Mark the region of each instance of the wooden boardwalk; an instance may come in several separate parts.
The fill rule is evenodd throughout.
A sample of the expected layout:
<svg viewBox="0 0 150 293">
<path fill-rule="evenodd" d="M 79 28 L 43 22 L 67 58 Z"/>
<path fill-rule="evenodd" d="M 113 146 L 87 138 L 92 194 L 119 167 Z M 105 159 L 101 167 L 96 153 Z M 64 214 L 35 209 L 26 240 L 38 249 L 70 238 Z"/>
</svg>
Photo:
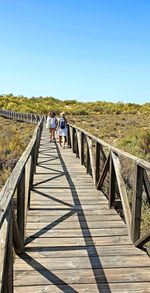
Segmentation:
<svg viewBox="0 0 150 293">
<path fill-rule="evenodd" d="M 20 257 L 16 257 L 14 268 L 14 292 L 18 293 L 29 292 L 33 293 L 44 292 L 52 292 L 50 293 L 63 292 L 69 293 L 84 292 L 94 293 L 101 292 L 107 293 L 114 292 L 150 292 L 150 260 L 146 253 L 134 247 L 128 237 L 125 225 L 115 210 L 108 208 L 107 198 L 99 191 L 95 190 L 92 179 L 85 171 L 85 167 L 80 165 L 80 161 L 76 157 L 69 148 L 64 149 L 60 148 L 57 144 L 48 142 L 48 135 L 44 129 L 42 134 L 38 162 L 34 179 L 34 187 L 31 193 L 31 207 L 28 213 L 26 228 L 26 245 L 25 251 Z"/>
</svg>

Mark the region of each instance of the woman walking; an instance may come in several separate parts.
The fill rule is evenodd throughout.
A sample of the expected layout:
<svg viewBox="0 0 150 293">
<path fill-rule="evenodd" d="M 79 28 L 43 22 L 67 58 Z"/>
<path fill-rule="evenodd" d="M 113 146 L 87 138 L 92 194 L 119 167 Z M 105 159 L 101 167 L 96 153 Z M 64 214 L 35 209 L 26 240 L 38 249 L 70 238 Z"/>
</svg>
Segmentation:
<svg viewBox="0 0 150 293">
<path fill-rule="evenodd" d="M 60 147 L 63 143 L 63 148 L 65 148 L 65 144 L 67 140 L 67 119 L 65 117 L 65 113 L 63 112 L 61 113 L 60 114 L 60 118 L 58 123 L 58 127 L 59 143 Z"/>
<path fill-rule="evenodd" d="M 56 116 L 55 112 L 51 111 L 53 112 L 49 112 L 48 115 L 47 119 L 46 128 L 49 128 L 50 136 L 50 142 L 55 140 L 55 133 L 58 122 Z"/>
</svg>

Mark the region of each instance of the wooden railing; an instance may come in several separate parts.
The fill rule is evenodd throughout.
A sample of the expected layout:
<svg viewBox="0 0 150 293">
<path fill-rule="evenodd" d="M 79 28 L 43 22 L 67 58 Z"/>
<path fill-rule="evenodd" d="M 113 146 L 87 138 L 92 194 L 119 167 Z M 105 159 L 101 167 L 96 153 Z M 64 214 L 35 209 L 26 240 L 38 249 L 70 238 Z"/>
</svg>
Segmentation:
<svg viewBox="0 0 150 293">
<path fill-rule="evenodd" d="M 105 191 L 108 201 L 109 208 L 119 206 L 118 210 L 123 218 L 126 224 L 129 237 L 136 247 L 141 247 L 150 240 L 150 226 L 148 232 L 141 236 L 141 223 L 142 219 L 141 214 L 143 200 L 142 196 L 146 197 L 147 210 L 150 212 L 150 183 L 149 179 L 150 173 L 150 163 L 136 157 L 114 147 L 83 130 L 73 125 L 68 124 L 68 144 L 72 149 L 76 156 L 80 158 L 81 164 L 86 166 L 87 173 L 92 175 L 95 187 L 99 190 L 103 189 L 105 186 Z M 126 170 L 126 165 L 132 165 L 132 173 L 130 169 L 132 177 L 132 189 L 128 181 L 129 177 L 128 170 Z M 125 169 L 127 174 L 125 175 Z"/>
<path fill-rule="evenodd" d="M 33 114 L 27 113 L 17 112 L 9 110 L 4 110 L 0 109 L 0 116 L 8 119 L 13 119 L 17 121 L 22 121 L 32 123 L 38 123 L 44 116 L 37 114 Z"/>
<path fill-rule="evenodd" d="M 24 248 L 25 232 L 26 216 L 28 208 L 30 204 L 30 191 L 32 187 L 33 180 L 33 176 L 35 171 L 37 160 L 38 155 L 38 151 L 43 123 L 43 118 L 42 118 L 35 129 L 34 134 L 28 146 L 16 165 L 6 183 L 0 193 L 0 292 L 13 292 L 13 250 L 14 249 L 16 253 L 21 253 Z M 17 118 L 15 114 L 8 112 L 9 118 Z M 23 119 L 23 116 L 17 115 L 19 120 Z M 36 122 L 40 119 L 35 114 Z M 31 115 L 31 121 L 33 118 Z"/>
<path fill-rule="evenodd" d="M 103 141 L 85 131 L 68 123 L 68 144 L 72 149 L 76 156 L 80 158 L 81 164 L 86 166 L 87 173 L 92 175 L 95 187 L 99 190 L 106 188 L 104 191 L 108 199 L 108 204 L 110 208 L 114 206 L 115 208 L 119 206 L 118 211 L 122 210 L 121 215 L 126 223 L 129 237 L 136 246 L 141 247 L 150 240 L 150 230 L 141 237 L 141 217 L 142 201 L 143 192 L 145 193 L 148 206 L 150 206 L 150 183 L 149 179 L 150 171 L 150 163 L 147 162 L 109 145 Z M 44 117 L 32 114 L 26 114 L 9 111 L 0 110 L 0 116 L 17 120 L 35 123 L 39 122 L 36 128 L 33 136 L 27 148 L 13 170 L 5 185 L 0 193 L 0 292 L 13 292 L 13 248 L 17 254 L 21 253 L 24 249 L 26 217 L 27 211 L 30 205 L 30 192 L 32 188 L 33 177 L 36 167 L 41 134 L 43 126 Z M 133 168 L 132 176 L 134 179 L 132 191 L 132 202 L 128 192 L 129 184 L 124 175 L 124 165 L 121 163 L 125 160 L 131 161 Z"/>
</svg>

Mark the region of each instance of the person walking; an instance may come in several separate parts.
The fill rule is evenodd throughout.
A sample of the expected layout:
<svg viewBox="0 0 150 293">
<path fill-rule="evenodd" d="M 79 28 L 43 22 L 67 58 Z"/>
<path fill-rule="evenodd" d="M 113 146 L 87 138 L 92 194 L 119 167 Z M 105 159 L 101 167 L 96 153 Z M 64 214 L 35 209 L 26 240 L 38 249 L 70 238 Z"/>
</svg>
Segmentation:
<svg viewBox="0 0 150 293">
<path fill-rule="evenodd" d="M 58 122 L 56 116 L 55 112 L 51 111 L 53 112 L 48 112 L 48 115 L 46 124 L 46 128 L 49 128 L 50 136 L 50 142 L 55 141 L 55 133 Z"/>
<path fill-rule="evenodd" d="M 63 143 L 63 148 L 65 148 L 65 144 L 67 140 L 67 120 L 65 116 L 65 113 L 63 112 L 59 114 L 61 115 L 60 116 L 58 124 L 58 129 L 59 143 L 60 147 Z"/>
</svg>

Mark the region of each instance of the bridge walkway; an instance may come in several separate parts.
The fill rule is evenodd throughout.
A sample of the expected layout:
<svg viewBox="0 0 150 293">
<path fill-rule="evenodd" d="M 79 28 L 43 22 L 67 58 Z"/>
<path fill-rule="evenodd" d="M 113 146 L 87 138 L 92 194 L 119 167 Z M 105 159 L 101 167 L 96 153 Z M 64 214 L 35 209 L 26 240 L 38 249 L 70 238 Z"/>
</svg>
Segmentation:
<svg viewBox="0 0 150 293">
<path fill-rule="evenodd" d="M 31 206 L 27 216 L 25 252 L 21 255 L 16 257 L 14 268 L 14 292 L 18 293 L 31 292 L 52 292 L 50 293 L 63 292 L 69 293 L 84 292 L 94 293 L 101 292 L 107 293 L 112 292 L 150 292 L 150 260 L 146 253 L 134 247 L 128 237 L 125 224 L 114 209 L 109 210 L 107 200 L 103 194 L 95 189 L 92 178 L 86 174 L 85 167 L 80 165 L 80 161 L 72 152 L 70 148 L 62 149 L 57 144 L 48 142 L 48 134 L 43 129 L 40 146 L 38 160 L 34 182 L 33 189 L 31 193 Z"/>
</svg>

